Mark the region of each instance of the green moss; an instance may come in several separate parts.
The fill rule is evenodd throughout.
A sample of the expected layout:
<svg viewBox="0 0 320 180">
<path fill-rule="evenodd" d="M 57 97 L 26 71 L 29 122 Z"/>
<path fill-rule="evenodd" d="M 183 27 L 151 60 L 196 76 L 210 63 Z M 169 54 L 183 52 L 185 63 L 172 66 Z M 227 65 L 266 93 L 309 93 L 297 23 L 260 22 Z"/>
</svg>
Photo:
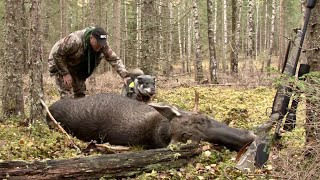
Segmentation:
<svg viewBox="0 0 320 180">
<path fill-rule="evenodd" d="M 200 96 L 199 107 L 199 111 L 207 114 L 220 121 L 228 122 L 230 126 L 250 129 L 254 129 L 258 125 L 267 120 L 270 113 L 273 100 L 276 91 L 273 88 L 261 87 L 251 89 L 243 88 L 238 89 L 219 87 L 208 87 L 186 88 L 182 87 L 170 90 L 165 90 L 159 89 L 155 101 L 164 102 L 175 105 L 186 110 L 193 111 L 194 105 L 194 90 L 198 91 Z M 59 132 L 50 129 L 42 122 L 38 122 L 27 128 L 18 124 L 24 120 L 12 118 L 4 121 L 6 123 L 0 123 L 0 160 L 7 160 L 20 159 L 24 160 L 68 158 L 81 156 L 74 149 L 70 147 L 64 135 Z M 139 176 L 135 179 L 236 179 L 248 179 L 253 178 L 242 173 L 234 168 L 234 163 L 235 152 L 231 152 L 225 148 L 219 148 L 219 151 L 211 147 L 205 151 L 197 158 L 196 163 L 191 163 L 186 166 L 179 169 L 167 169 L 165 166 L 160 172 L 154 171 Z M 293 132 L 285 134 L 281 140 L 285 147 L 302 147 L 304 140 L 304 130 L 302 127 L 305 117 L 305 111 L 303 102 L 298 110 L 298 126 Z M 82 148 L 87 147 L 85 143 L 73 138 L 74 142 Z M 140 151 L 144 147 L 134 146 L 132 151 Z M 56 100 L 56 91 L 49 92 L 48 93 L 53 95 Z M 212 146 L 207 143 L 202 146 Z M 265 175 L 258 175 L 264 179 Z M 174 150 L 176 146 L 170 146 Z"/>
<path fill-rule="evenodd" d="M 3 130 L 0 133 L 0 140 L 1 144 L 0 153 L 0 159 L 3 160 L 22 159 L 20 160 L 49 159 L 68 158 L 77 156 L 76 150 L 69 147 L 68 141 L 66 141 L 66 137 L 62 134 L 56 131 L 49 129 L 45 123 L 39 122 L 34 123 L 33 125 L 29 127 L 19 126 L 19 124 L 13 121 L 5 121 L 8 123 L 0 124 L 0 128 Z M 86 145 L 80 141 L 76 139 L 72 139 L 76 142 L 76 144 L 82 147 Z"/>
</svg>

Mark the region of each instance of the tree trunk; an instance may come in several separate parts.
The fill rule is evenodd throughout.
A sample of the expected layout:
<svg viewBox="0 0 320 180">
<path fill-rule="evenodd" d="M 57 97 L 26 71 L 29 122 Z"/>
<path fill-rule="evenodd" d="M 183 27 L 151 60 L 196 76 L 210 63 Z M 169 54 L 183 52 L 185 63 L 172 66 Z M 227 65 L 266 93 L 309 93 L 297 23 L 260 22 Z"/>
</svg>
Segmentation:
<svg viewBox="0 0 320 180">
<path fill-rule="evenodd" d="M 238 15 L 236 20 L 237 22 L 236 21 L 237 26 L 236 24 L 235 42 L 235 47 L 234 51 L 236 52 L 235 55 L 235 61 L 233 65 L 232 69 L 235 74 L 238 74 L 239 69 L 238 66 L 239 59 L 240 43 L 240 38 L 241 24 L 242 10 L 243 0 L 237 0 L 237 9 Z"/>
<path fill-rule="evenodd" d="M 308 63 L 311 67 L 310 71 L 315 73 L 314 77 L 309 79 L 308 82 L 309 87 L 306 94 L 307 100 L 307 108 L 306 129 L 306 145 L 311 146 L 318 145 L 320 140 L 320 125 L 319 127 L 320 117 L 320 87 L 319 82 L 320 78 L 319 74 L 320 70 L 320 25 L 319 20 L 320 6 L 320 2 L 318 1 L 314 9 L 312 10 L 309 25 L 308 23 L 307 42 L 307 49 L 306 54 Z"/>
<path fill-rule="evenodd" d="M 260 47 L 259 49 L 260 53 L 264 51 L 263 42 L 263 31 L 264 33 L 263 29 L 263 25 L 264 27 L 263 22 L 264 22 L 263 15 L 263 10 L 264 6 L 262 1 L 261 3 L 261 11 L 260 11 L 258 16 L 260 17 L 260 23 L 259 38 L 260 36 L 259 41 L 259 47 Z"/>
<path fill-rule="evenodd" d="M 60 39 L 66 36 L 66 11 L 65 0 L 60 0 L 60 10 L 61 8 L 60 16 L 60 20 L 61 24 L 59 25 L 61 25 L 60 30 Z"/>
<path fill-rule="evenodd" d="M 284 1 L 282 0 L 280 0 L 279 4 L 280 4 L 279 10 L 280 8 L 279 17 L 279 35 L 279 54 L 278 67 L 278 71 L 280 71 L 283 63 L 285 50 L 285 46 L 284 29 L 285 31 L 284 24 L 284 8 L 285 10 L 283 3 L 284 5 Z"/>
<path fill-rule="evenodd" d="M 268 24 L 268 0 L 265 0 L 265 21 L 264 25 L 265 23 L 264 28 L 264 39 L 265 37 L 264 41 L 265 39 L 264 44 L 264 50 L 267 50 L 268 48 L 268 41 L 269 37 L 267 36 Z"/>
<path fill-rule="evenodd" d="M 25 5 L 24 1 L 21 5 L 22 9 L 22 27 L 21 31 L 22 31 L 21 35 L 22 43 L 22 58 L 23 62 L 24 70 L 23 70 L 25 74 L 27 74 L 29 70 L 28 63 L 28 36 L 27 29 L 28 31 L 27 22 L 27 17 L 26 19 L 27 14 L 25 6 Z"/>
<path fill-rule="evenodd" d="M 17 161 L 4 161 L 0 162 L 0 178 L 19 179 L 19 178 L 26 179 L 61 179 L 65 178 L 78 179 L 98 179 L 103 177 L 107 179 L 129 177 L 133 177 L 140 174 L 154 170 L 156 171 L 165 169 L 182 167 L 190 163 L 201 151 L 197 145 L 185 145 L 175 150 L 171 150 L 166 148 L 160 149 L 148 150 L 140 152 L 132 152 L 116 154 L 86 157 L 61 160 L 33 161 L 35 162 Z"/>
<path fill-rule="evenodd" d="M 180 6 L 178 6 L 177 9 L 177 20 L 178 22 L 177 27 L 178 35 L 179 51 L 179 62 L 183 62 L 183 44 L 181 32 L 180 16 Z M 184 65 L 184 63 L 182 63 L 182 68 Z"/>
<path fill-rule="evenodd" d="M 253 53 L 254 49 L 253 29 L 254 24 L 253 17 L 253 0 L 249 0 L 248 19 L 248 52 L 247 54 L 249 58 L 249 68 L 250 74 L 252 77 L 254 69 L 253 66 L 254 66 L 253 61 L 254 57 Z"/>
<path fill-rule="evenodd" d="M 44 115 L 42 106 L 40 102 L 44 95 L 43 84 L 43 73 L 42 62 L 43 64 L 41 53 L 42 55 L 42 45 L 41 36 L 40 31 L 41 33 L 40 18 L 40 12 L 41 0 L 32 0 L 30 8 L 30 19 L 31 23 L 30 32 L 30 46 L 31 44 L 30 51 L 30 67 L 31 71 L 30 78 L 30 119 L 34 121 L 34 120 L 39 119 L 44 119 Z"/>
<path fill-rule="evenodd" d="M 21 46 L 22 42 L 20 37 L 21 33 L 21 21 L 22 11 L 21 4 L 24 2 L 21 0 L 12 0 L 8 1 L 5 1 L 5 33 L 4 37 L 5 41 L 4 62 L 4 69 L 2 95 L 2 109 L 4 117 L 8 117 L 18 115 L 24 116 L 24 110 L 23 87 L 22 75 L 23 73 L 23 63 L 21 50 Z"/>
<path fill-rule="evenodd" d="M 172 76 L 173 70 L 172 53 L 172 44 L 173 38 L 172 31 L 173 23 L 172 25 L 173 17 L 173 12 L 171 0 L 168 0 L 167 2 L 169 18 L 167 29 L 168 29 L 167 35 L 168 33 L 167 45 L 167 51 L 166 49 L 167 58 L 165 62 L 166 64 L 165 73 L 166 77 L 168 77 Z"/>
<path fill-rule="evenodd" d="M 86 7 L 85 9 L 86 5 L 85 0 L 82 0 L 82 5 L 81 9 L 82 15 L 82 26 L 83 28 L 86 27 Z"/>
<path fill-rule="evenodd" d="M 242 11 L 243 7 L 243 0 L 239 0 L 237 1 L 238 5 L 238 15 L 239 13 L 237 20 L 237 28 L 236 26 L 237 30 L 236 39 L 237 42 L 236 43 L 238 47 L 238 60 L 239 58 L 239 54 L 241 54 L 242 50 L 241 52 L 241 47 L 243 40 L 243 38 L 241 38 L 245 36 L 242 36 L 241 35 L 242 32 L 241 31 L 245 28 L 241 28 L 242 26 L 245 27 L 243 24 L 243 15 Z"/>
<path fill-rule="evenodd" d="M 95 26 L 96 24 L 96 9 L 97 11 L 96 7 L 96 3 L 95 0 L 89 0 L 89 14 L 88 12 L 89 16 L 89 26 Z"/>
<path fill-rule="evenodd" d="M 213 9 L 213 0 L 207 0 L 207 8 L 208 26 L 208 35 L 209 47 L 209 51 L 210 55 L 209 60 L 210 65 L 209 66 L 210 78 L 210 82 L 214 84 L 218 84 L 217 73 L 217 63 L 215 47 L 214 30 L 214 25 L 213 14 L 214 16 Z"/>
<path fill-rule="evenodd" d="M 274 39 L 275 23 L 275 0 L 272 0 L 272 9 L 271 26 L 271 30 L 270 41 L 269 46 L 268 57 L 267 64 L 268 72 L 268 76 L 270 76 L 270 73 L 271 61 L 273 49 Z"/>
<path fill-rule="evenodd" d="M 259 33 L 260 29 L 259 22 L 260 24 L 259 17 L 260 17 L 259 14 L 260 3 L 259 0 L 257 0 L 255 1 L 256 7 L 256 21 L 255 36 L 255 59 L 259 58 L 258 57 L 259 51 L 259 46 L 258 48 L 259 42 L 258 44 L 259 40 Z"/>
<path fill-rule="evenodd" d="M 224 36 L 223 53 L 223 57 L 224 55 L 222 63 L 223 72 L 226 72 L 227 68 L 226 61 L 227 61 L 227 57 L 226 54 L 227 56 L 228 42 L 228 36 L 227 21 L 228 23 L 227 18 L 227 0 L 223 0 L 223 28 Z"/>
<path fill-rule="evenodd" d="M 67 2 L 65 6 L 65 12 L 66 18 L 65 16 L 66 22 L 66 28 L 65 26 L 66 35 L 69 34 L 72 29 L 73 22 L 71 21 L 73 21 L 72 17 L 72 13 L 70 9 L 72 8 L 70 4 L 70 2 Z"/>
<path fill-rule="evenodd" d="M 127 54 L 127 49 L 128 33 L 128 24 L 127 9 L 127 4 L 125 1 L 124 6 L 124 28 L 122 48 L 123 50 L 122 54 L 122 58 L 121 58 L 123 62 L 124 66 L 125 65 L 127 64 L 126 60 Z"/>
<path fill-rule="evenodd" d="M 200 34 L 200 25 L 198 15 L 199 17 L 198 11 L 198 7 L 197 0 L 195 0 L 194 3 L 193 9 L 194 11 L 194 22 L 195 40 L 195 44 L 196 58 L 194 63 L 195 71 L 195 81 L 199 83 L 203 80 L 204 76 L 203 74 L 202 61 L 201 43 Z"/>
<path fill-rule="evenodd" d="M 188 24 L 187 37 L 188 42 L 187 40 L 187 59 L 186 63 L 187 71 L 189 74 L 191 71 L 191 66 L 190 68 L 191 64 L 190 63 L 191 59 L 192 39 L 193 36 L 191 35 L 192 33 L 193 24 L 191 22 L 191 18 L 188 18 L 187 22 L 188 20 Z"/>
<path fill-rule="evenodd" d="M 142 7 L 141 11 L 142 13 L 141 17 L 142 33 L 142 48 L 141 46 L 142 51 L 141 55 L 142 55 L 140 66 L 146 75 L 147 74 L 153 75 L 154 74 L 155 60 L 155 51 L 156 33 L 158 29 L 155 25 L 156 23 L 156 19 L 154 13 L 156 10 L 155 5 L 156 5 L 155 1 L 151 0 L 143 0 L 142 3 Z"/>
<path fill-rule="evenodd" d="M 41 13 L 40 13 L 42 18 L 40 20 L 40 24 L 42 24 L 42 28 L 41 33 L 42 31 L 41 37 L 43 38 L 42 49 L 42 57 L 46 57 L 44 58 L 46 59 L 51 49 L 50 48 L 51 44 L 47 42 L 49 42 L 49 37 L 51 37 L 50 30 L 51 26 L 50 25 L 49 19 L 50 11 L 47 7 L 51 4 L 51 1 L 42 1 L 40 9 L 41 9 Z M 47 62 L 46 60 L 43 63 L 43 72 L 47 72 L 48 69 Z"/>
<path fill-rule="evenodd" d="M 188 38 L 187 40 L 188 34 L 187 36 L 188 28 L 188 19 L 189 18 L 185 17 L 183 22 L 183 51 L 182 68 L 182 72 L 185 73 L 187 72 L 186 68 L 187 60 L 187 44 Z M 185 12 L 188 8 L 188 5 L 187 1 L 185 1 L 184 6 L 184 10 Z"/>
<path fill-rule="evenodd" d="M 49 33 L 50 28 L 49 21 L 49 16 L 50 12 L 49 8 L 45 8 L 47 4 L 51 3 L 47 1 L 48 2 L 43 2 L 43 3 L 42 7 L 43 6 L 42 10 L 44 11 L 45 17 L 44 17 L 45 19 L 43 23 L 44 23 L 44 27 L 43 30 L 44 28 L 43 32 L 44 30 L 43 36 L 46 41 L 50 40 L 49 39 L 50 34 Z"/>
<path fill-rule="evenodd" d="M 216 45 L 217 41 L 217 16 L 218 6 L 218 2 L 215 0 L 214 3 L 214 42 Z"/>
<path fill-rule="evenodd" d="M 161 24 L 163 39 L 163 55 L 162 57 L 160 66 L 163 73 L 166 77 L 169 77 L 170 75 L 171 55 L 171 44 L 170 40 L 171 34 L 170 36 L 171 30 L 170 24 L 171 22 L 170 15 L 171 17 L 170 6 L 170 0 L 161 0 L 162 4 L 161 13 L 161 17 L 160 17 L 162 25 Z"/>
<path fill-rule="evenodd" d="M 121 21 L 120 17 L 121 13 L 121 0 L 114 0 L 113 3 L 113 32 L 112 36 L 113 41 L 112 48 L 115 53 L 119 56 L 120 56 L 121 37 Z"/>
<path fill-rule="evenodd" d="M 99 26 L 104 28 L 103 23 L 103 18 L 101 17 L 105 17 L 103 15 L 103 11 L 104 7 L 103 9 L 104 6 L 102 2 L 104 0 L 97 0 L 99 1 L 95 3 L 98 4 L 96 9 L 97 9 L 98 18 L 98 22 L 95 24 L 99 25 Z"/>
<path fill-rule="evenodd" d="M 237 27 L 239 22 L 238 21 L 239 18 L 238 7 L 240 3 L 236 2 L 239 0 L 232 0 L 232 32 L 233 36 L 231 36 L 231 46 L 230 59 L 231 65 L 230 70 L 231 68 L 231 74 L 233 75 L 237 75 L 238 73 L 238 44 L 236 44 L 238 36 L 238 34 Z"/>
<path fill-rule="evenodd" d="M 88 14 L 91 14 L 89 15 L 88 24 L 90 26 L 96 26 L 96 15 L 95 17 L 96 11 L 95 0 L 89 0 L 88 3 L 89 3 L 88 10 Z M 93 85 L 90 87 L 95 87 L 97 83 L 96 80 L 96 71 L 86 80 L 88 81 L 90 85 Z"/>
<path fill-rule="evenodd" d="M 136 3 L 136 29 L 137 33 L 136 38 L 136 64 L 135 64 L 137 68 L 140 64 L 141 58 L 141 0 L 137 0 Z M 161 29 L 160 30 L 161 32 Z M 161 39 L 160 40 L 161 42 Z"/>
</svg>

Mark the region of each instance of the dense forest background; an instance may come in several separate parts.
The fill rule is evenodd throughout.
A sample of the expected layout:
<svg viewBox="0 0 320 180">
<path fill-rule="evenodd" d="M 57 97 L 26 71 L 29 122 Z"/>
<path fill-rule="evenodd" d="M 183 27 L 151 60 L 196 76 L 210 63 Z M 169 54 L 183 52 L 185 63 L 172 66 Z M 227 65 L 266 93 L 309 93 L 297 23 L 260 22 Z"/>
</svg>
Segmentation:
<svg viewBox="0 0 320 180">
<path fill-rule="evenodd" d="M 300 1 L 249 0 L 235 1 L 213 1 L 211 20 L 209 18 L 207 1 L 199 1 L 195 3 L 190 0 L 173 1 L 169 0 L 147 1 L 135 1 L 127 0 L 123 1 L 93 0 L 55 0 L 51 1 L 42 1 L 40 5 L 40 32 L 42 36 L 43 58 L 45 63 L 52 46 L 57 40 L 73 31 L 78 30 L 90 25 L 103 26 L 109 33 L 108 41 L 113 48 L 125 63 L 127 67 L 142 67 L 145 71 L 149 68 L 153 74 L 165 73 L 170 74 L 170 68 L 165 64 L 178 65 L 182 72 L 190 72 L 196 57 L 196 43 L 201 43 L 199 55 L 208 79 L 209 65 L 209 54 L 208 29 L 213 29 L 215 60 L 218 65 L 219 72 L 231 71 L 230 54 L 234 48 L 232 42 L 236 34 L 231 25 L 238 24 L 235 30 L 239 31 L 238 48 L 239 62 L 247 61 L 251 58 L 257 61 L 267 61 L 267 55 L 271 45 L 273 56 L 282 57 L 287 40 L 293 29 L 301 27 L 303 20 L 303 7 Z M 30 18 L 30 1 L 23 1 L 19 4 L 17 0 L 15 4 L 16 8 L 21 8 L 21 30 L 21 41 L 25 50 L 21 58 L 27 63 L 27 48 L 30 37 L 28 33 Z M 200 22 L 195 24 L 194 10 L 196 6 L 198 10 L 197 20 Z M 2 1 L 0 11 L 2 17 L 4 17 L 4 1 Z M 195 31 L 199 31 L 199 40 L 196 40 Z M 0 24 L 4 30 L 4 18 L 2 18 Z M 270 42 L 270 38 L 273 33 L 274 42 Z M 208 19 L 212 21 L 209 28 Z M 1 43 L 2 51 L 5 43 Z"/>
<path fill-rule="evenodd" d="M 174 74 L 179 75 L 186 75 L 197 83 L 209 82 L 215 84 L 235 83 L 239 80 L 246 83 L 259 83 L 264 82 L 266 72 L 269 78 L 272 69 L 280 70 L 283 62 L 287 41 L 291 36 L 292 30 L 302 27 L 304 7 L 300 1 L 253 0 L 213 1 L 196 1 L 186 0 L 176 1 L 166 0 L 124 1 L 82 0 L 26 1 L 21 0 L 17 1 L 1 1 L 1 15 L 5 18 L 1 18 L 2 32 L 1 55 L 2 70 L 6 69 L 2 88 L 6 97 L 13 97 L 14 103 L 10 103 L 10 98 L 3 97 L 3 104 L 13 104 L 23 110 L 23 103 L 22 91 L 30 91 L 32 103 L 43 94 L 42 75 L 47 76 L 47 58 L 52 46 L 61 38 L 74 31 L 90 26 L 101 26 L 109 32 L 108 40 L 111 47 L 122 60 L 128 69 L 139 67 L 147 74 L 161 76 L 170 77 Z M 26 84 L 21 79 L 30 74 L 30 85 L 41 89 L 39 90 L 29 89 L 23 90 Z M 95 74 L 100 74 L 112 70 L 104 60 Z M 94 75 L 89 82 L 96 82 Z M 31 107 L 36 109 L 40 112 L 40 107 Z M 19 115 L 20 110 L 15 110 Z"/>
</svg>

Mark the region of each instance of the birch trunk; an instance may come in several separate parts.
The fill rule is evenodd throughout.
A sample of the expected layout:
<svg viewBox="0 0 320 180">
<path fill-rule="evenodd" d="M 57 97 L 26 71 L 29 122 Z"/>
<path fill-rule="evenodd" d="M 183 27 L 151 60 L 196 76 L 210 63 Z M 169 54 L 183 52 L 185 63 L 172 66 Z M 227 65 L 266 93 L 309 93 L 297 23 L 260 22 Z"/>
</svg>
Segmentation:
<svg viewBox="0 0 320 180">
<path fill-rule="evenodd" d="M 128 28 L 127 13 L 127 4 L 128 3 L 124 2 L 124 34 L 123 43 L 122 50 L 123 48 L 122 59 L 123 62 L 126 66 L 126 62 L 127 50 L 126 52 L 127 47 L 128 35 Z"/>
<path fill-rule="evenodd" d="M 183 52 L 182 67 L 182 72 L 185 73 L 186 71 L 186 67 L 187 51 L 187 31 L 188 25 L 187 27 L 188 22 L 188 18 L 186 17 L 184 17 L 182 32 L 183 36 Z M 187 3 L 185 0 L 184 7 L 185 12 L 187 9 Z"/>
<path fill-rule="evenodd" d="M 163 10 L 162 12 L 163 1 L 161 0 L 159 0 L 159 7 L 158 5 L 159 11 L 159 35 L 158 33 L 159 39 L 159 68 L 161 70 L 163 70 L 162 64 L 163 66 L 164 62 L 163 64 L 164 58 L 163 58 L 164 56 L 164 52 L 163 47 L 164 45 L 163 40 L 164 42 L 163 32 L 164 28 L 163 27 Z"/>
<path fill-rule="evenodd" d="M 141 53 L 141 0 L 137 0 L 136 7 L 136 32 L 137 30 L 136 42 L 137 46 L 136 47 L 136 66 L 138 67 L 140 63 Z"/>
<path fill-rule="evenodd" d="M 267 50 L 268 48 L 268 41 L 269 37 L 267 36 L 268 22 L 268 17 L 269 19 L 268 14 L 268 0 L 265 0 L 265 20 L 264 25 L 265 23 L 264 29 L 265 27 L 264 32 L 264 37 L 265 37 L 264 41 L 265 39 L 264 44 L 264 49 Z"/>
<path fill-rule="evenodd" d="M 259 42 L 259 47 L 260 53 L 263 52 L 264 49 L 263 44 L 263 20 L 262 16 L 263 10 L 264 5 L 263 7 L 263 3 L 261 0 L 261 10 L 259 15 L 260 19 L 260 24 L 259 37 L 260 35 Z"/>
<path fill-rule="evenodd" d="M 227 68 L 226 66 L 228 65 L 226 65 L 227 57 L 226 55 L 227 53 L 228 37 L 227 28 L 227 0 L 223 0 L 223 18 L 224 16 L 223 21 L 224 19 L 223 27 L 224 37 L 223 52 L 223 56 L 224 58 L 222 62 L 223 70 L 223 72 L 226 72 Z"/>
<path fill-rule="evenodd" d="M 200 31 L 200 24 L 198 18 L 199 14 L 198 13 L 198 5 L 196 0 L 194 2 L 193 11 L 194 9 L 194 21 L 195 45 L 196 57 L 194 65 L 195 69 L 195 81 L 199 83 L 203 80 L 204 76 L 203 77 L 202 59 L 201 48 Z"/>
<path fill-rule="evenodd" d="M 235 60 L 232 70 L 233 68 L 234 73 L 238 74 L 238 64 L 239 58 L 240 44 L 240 40 L 241 24 L 242 12 L 243 0 L 237 0 L 237 9 L 239 13 L 238 12 L 237 20 L 235 39 L 235 48 L 234 46 L 235 50 L 233 51 L 238 52 L 235 55 L 235 56 L 236 62 Z"/>
<path fill-rule="evenodd" d="M 253 75 L 253 65 L 254 67 L 253 60 L 254 58 L 253 53 L 254 49 L 253 32 L 253 28 L 254 24 L 253 17 L 253 0 L 249 0 L 248 19 L 249 17 L 248 22 L 248 54 L 247 52 L 249 59 L 249 67 L 250 75 Z"/>
<path fill-rule="evenodd" d="M 187 40 L 188 38 L 187 47 L 187 72 L 189 73 L 191 72 L 191 68 L 190 65 L 191 67 L 190 60 L 191 62 L 191 57 L 192 41 L 192 35 L 191 37 L 192 31 L 192 24 L 190 18 L 188 18 L 188 27 L 187 38 L 188 36 Z"/>
<path fill-rule="evenodd" d="M 172 32 L 173 22 L 172 24 L 173 18 L 173 13 L 172 4 L 170 0 L 169 0 L 167 4 L 168 5 L 169 17 L 169 25 L 168 29 L 169 37 L 167 53 L 168 57 L 166 65 L 166 71 L 165 75 L 168 77 L 172 75 L 173 71 L 172 60 L 172 45 L 173 37 Z"/>
<path fill-rule="evenodd" d="M 243 25 L 241 39 L 241 50 L 243 54 L 244 57 L 248 56 L 247 55 L 246 43 L 247 39 L 247 37 L 246 39 L 247 35 L 246 32 L 247 34 L 248 20 L 248 16 L 245 12 L 244 14 L 246 14 L 243 17 L 243 21 L 242 23 Z M 246 61 L 243 62 L 246 63 Z"/>
<path fill-rule="evenodd" d="M 43 99 L 44 94 L 43 85 L 43 69 L 42 64 L 43 66 L 42 53 L 42 43 L 41 39 L 40 12 L 41 0 L 32 0 L 30 8 L 30 43 L 30 70 L 31 68 L 29 91 L 30 89 L 30 118 L 34 123 L 34 120 L 39 119 L 39 120 L 44 118 L 44 114 L 42 106 L 40 100 Z"/>
<path fill-rule="evenodd" d="M 284 56 L 285 50 L 285 45 L 284 47 L 285 42 L 284 33 L 284 9 L 283 2 L 284 4 L 283 0 L 280 0 L 279 5 L 280 5 L 279 10 L 280 8 L 279 15 L 279 28 L 280 26 L 279 31 L 279 52 L 280 50 L 279 55 L 278 66 L 278 70 L 279 72 L 283 63 Z"/>
<path fill-rule="evenodd" d="M 181 33 L 180 15 L 180 9 L 178 5 L 177 10 L 177 19 L 178 25 L 177 23 L 178 28 L 177 26 L 178 35 L 179 51 L 179 62 L 183 63 L 182 64 L 182 68 L 184 66 L 183 59 L 183 45 Z"/>
<path fill-rule="evenodd" d="M 257 59 L 259 51 L 258 47 L 259 43 L 258 44 L 259 40 L 259 32 L 260 28 L 259 23 L 259 10 L 260 4 L 259 0 L 257 0 L 255 1 L 256 5 L 256 23 L 255 38 L 255 59 Z"/>
<path fill-rule="evenodd" d="M 273 49 L 274 40 L 275 22 L 275 0 L 272 0 L 272 9 L 271 26 L 271 31 L 269 47 L 268 55 L 267 68 L 270 69 L 271 65 L 271 61 Z M 268 76 L 270 76 L 270 70 L 268 70 Z"/>
<path fill-rule="evenodd" d="M 217 17 L 218 5 L 217 0 L 215 0 L 214 3 L 214 42 L 216 45 L 217 41 Z"/>
<path fill-rule="evenodd" d="M 217 73 L 217 64 L 215 48 L 214 29 L 213 30 L 214 26 L 213 14 L 214 16 L 213 9 L 213 0 L 207 0 L 207 8 L 208 26 L 208 36 L 209 46 L 209 50 L 210 58 L 209 56 L 210 63 L 209 67 L 210 77 L 210 82 L 214 84 L 218 84 Z"/>
</svg>

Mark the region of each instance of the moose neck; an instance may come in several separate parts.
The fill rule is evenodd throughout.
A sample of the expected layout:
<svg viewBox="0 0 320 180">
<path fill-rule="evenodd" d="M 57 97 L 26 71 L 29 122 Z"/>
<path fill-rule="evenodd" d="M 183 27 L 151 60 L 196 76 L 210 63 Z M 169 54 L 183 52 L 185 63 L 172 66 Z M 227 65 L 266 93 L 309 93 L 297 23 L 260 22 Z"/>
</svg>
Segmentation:
<svg viewBox="0 0 320 180">
<path fill-rule="evenodd" d="M 172 129 L 171 125 L 167 119 L 163 120 L 161 120 L 155 129 L 153 137 L 154 137 L 154 145 L 162 148 L 163 147 L 167 147 L 169 144 L 171 140 L 171 134 Z"/>
</svg>

